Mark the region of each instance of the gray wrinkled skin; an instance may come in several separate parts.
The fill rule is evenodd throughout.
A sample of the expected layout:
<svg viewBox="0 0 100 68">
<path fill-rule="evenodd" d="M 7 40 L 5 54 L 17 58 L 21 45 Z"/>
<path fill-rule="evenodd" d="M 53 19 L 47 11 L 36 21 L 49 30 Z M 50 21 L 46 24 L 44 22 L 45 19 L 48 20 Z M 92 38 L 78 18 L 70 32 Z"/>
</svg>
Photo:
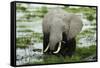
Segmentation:
<svg viewBox="0 0 100 68">
<path fill-rule="evenodd" d="M 61 9 L 60 9 L 54 8 L 56 9 L 53 9 L 49 11 L 48 12 L 44 17 L 42 25 L 43 29 L 43 33 L 49 34 L 48 33 L 50 34 L 49 40 L 50 50 L 54 50 L 56 44 L 62 40 L 62 33 L 64 32 L 67 36 L 67 40 L 69 40 L 75 37 L 81 30 L 83 25 L 81 20 L 80 16 L 73 14 L 68 13 Z"/>
</svg>

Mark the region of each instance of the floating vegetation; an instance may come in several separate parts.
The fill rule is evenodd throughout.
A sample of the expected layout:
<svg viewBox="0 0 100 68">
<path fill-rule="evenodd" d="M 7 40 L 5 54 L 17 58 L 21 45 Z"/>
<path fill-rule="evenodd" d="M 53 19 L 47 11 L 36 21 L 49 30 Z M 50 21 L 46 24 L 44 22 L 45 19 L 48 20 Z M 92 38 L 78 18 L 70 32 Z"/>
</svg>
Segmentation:
<svg viewBox="0 0 100 68">
<path fill-rule="evenodd" d="M 23 12 L 27 10 L 27 8 L 23 6 L 22 7 L 20 3 L 19 5 L 18 5 L 17 6 L 16 11 L 17 10 L 19 10 Z M 17 7 L 19 6 L 20 6 L 21 7 Z"/>
<path fill-rule="evenodd" d="M 43 37 L 41 33 L 38 33 L 32 32 L 32 35 L 28 36 L 28 35 L 22 37 L 18 37 L 16 40 L 17 45 L 16 43 L 17 47 L 22 48 L 27 47 L 31 42 L 32 41 L 36 43 L 43 42 Z M 26 30 L 25 32 L 27 32 Z M 35 40 L 32 40 L 33 39 Z"/>
<path fill-rule="evenodd" d="M 17 30 L 17 32 L 34 32 L 31 30 L 27 29 L 25 30 Z"/>
<path fill-rule="evenodd" d="M 86 36 L 90 35 L 89 36 L 94 34 L 94 32 L 89 29 L 87 30 L 85 30 L 80 33 L 80 35 Z"/>
<path fill-rule="evenodd" d="M 86 17 L 89 21 L 93 21 L 94 19 L 94 18 L 93 14 L 89 14 L 91 15 L 87 15 L 87 17 Z"/>
<path fill-rule="evenodd" d="M 27 47 L 28 43 L 29 45 L 31 41 L 31 37 L 18 37 L 20 38 L 16 38 L 16 47 L 23 48 Z"/>
<path fill-rule="evenodd" d="M 45 6 L 38 7 L 34 7 L 30 5 L 24 4 L 17 4 L 16 9 L 17 14 L 18 14 L 16 18 L 17 24 L 16 22 L 17 26 L 18 29 L 16 33 L 18 33 L 16 34 L 21 36 L 16 37 L 16 47 L 20 49 L 20 50 L 17 49 L 17 51 L 21 51 L 21 50 L 26 51 L 28 50 L 28 53 L 32 52 L 31 53 L 31 57 L 27 55 L 25 55 L 29 58 L 33 57 L 31 60 L 37 60 L 38 61 L 28 62 L 24 64 L 42 64 L 59 63 L 74 62 L 78 62 L 82 61 L 86 58 L 88 57 L 93 55 L 96 56 L 96 46 L 97 46 L 96 44 L 92 44 L 92 43 L 96 43 L 95 39 L 97 39 L 94 36 L 96 32 L 96 8 L 94 7 L 76 7 L 76 8 L 72 6 L 62 6 L 61 8 L 65 10 L 65 11 L 69 13 L 82 14 L 82 18 L 86 20 L 86 21 L 82 23 L 86 25 L 83 25 L 83 28 L 86 28 L 84 29 L 77 35 L 76 40 L 77 44 L 81 46 L 81 45 L 85 45 L 86 46 L 82 47 L 77 46 L 76 49 L 76 53 L 71 57 L 66 56 L 65 59 L 63 56 L 59 55 L 60 56 L 52 55 L 42 55 L 43 53 L 39 56 L 42 51 L 43 48 L 41 47 L 43 44 L 43 35 L 42 31 L 39 31 L 43 29 L 39 26 L 42 26 L 42 20 L 44 16 L 48 11 L 48 10 L 52 8 L 49 7 L 49 8 Z M 35 46 L 39 47 L 35 49 L 33 47 L 31 51 L 30 52 L 29 47 L 28 49 L 29 45 Z M 89 42 L 91 46 L 84 44 L 87 42 L 82 42 L 85 41 Z M 89 58 L 86 60 L 89 61 L 90 61 Z M 97 59 L 95 58 L 91 60 L 95 60 L 94 59 L 96 60 Z M 34 59 L 34 55 L 36 58 Z M 19 65 L 22 65 L 19 63 L 18 61 Z M 20 55 L 18 56 L 21 56 L 21 52 Z M 40 43 L 40 45 L 37 44 Z M 38 60 L 37 58 L 38 56 Z M 83 38 L 83 41 L 82 40 Z"/>
<path fill-rule="evenodd" d="M 43 42 L 43 37 L 42 33 L 39 33 L 33 32 L 32 37 L 36 38 L 35 39 L 35 42 Z"/>
<path fill-rule="evenodd" d="M 59 55 L 60 56 L 52 55 L 45 55 L 43 60 L 45 61 L 39 62 L 34 62 L 31 64 L 46 64 L 59 63 L 73 62 L 79 62 L 84 61 L 85 58 L 93 55 L 96 57 L 96 53 L 95 55 L 96 51 L 96 45 L 92 45 L 88 47 L 83 47 L 81 48 L 77 47 L 76 49 L 76 53 L 71 57 L 66 56 L 65 59 L 63 56 Z M 88 62 L 90 58 L 88 58 L 87 60 Z M 93 58 L 93 60 L 96 60 L 96 58 Z"/>
<path fill-rule="evenodd" d="M 96 53 L 96 45 L 92 45 L 88 47 L 83 47 L 81 48 L 77 47 L 76 52 L 76 56 L 80 56 L 82 61 L 82 59 L 83 59 Z"/>
<path fill-rule="evenodd" d="M 22 26 L 17 26 L 17 28 L 29 28 L 29 26 L 28 26 L 20 25 Z"/>
</svg>

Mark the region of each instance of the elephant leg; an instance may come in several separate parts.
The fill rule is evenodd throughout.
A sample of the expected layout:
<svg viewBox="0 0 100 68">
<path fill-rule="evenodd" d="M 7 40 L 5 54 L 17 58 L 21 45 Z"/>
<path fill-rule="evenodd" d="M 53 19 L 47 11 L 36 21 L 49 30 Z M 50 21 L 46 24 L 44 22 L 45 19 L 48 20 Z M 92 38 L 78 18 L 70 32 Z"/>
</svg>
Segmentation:
<svg viewBox="0 0 100 68">
<path fill-rule="evenodd" d="M 65 57 L 66 56 L 67 56 L 71 57 L 75 52 L 76 46 L 76 42 L 75 38 L 71 39 L 72 40 L 67 40 L 67 37 L 65 33 L 63 33 L 63 39 L 64 43 L 62 42 L 61 46 L 62 44 L 61 49 L 60 53 Z"/>
<path fill-rule="evenodd" d="M 43 37 L 43 49 L 44 54 L 48 54 L 50 51 L 50 49 L 48 49 L 45 53 L 44 51 L 47 47 L 49 42 L 49 34 L 45 34 L 44 32 Z"/>
<path fill-rule="evenodd" d="M 67 48 L 68 50 L 67 45 L 67 37 L 65 33 L 62 34 L 63 37 L 61 45 L 62 45 L 61 48 L 60 52 L 59 52 L 61 55 L 65 57 L 67 52 Z"/>
<path fill-rule="evenodd" d="M 76 47 L 76 42 L 75 38 L 71 38 L 73 39 L 67 41 L 67 46 L 68 44 L 67 49 L 68 47 L 68 52 L 67 52 L 69 57 L 73 57 L 71 56 L 75 53 Z"/>
</svg>

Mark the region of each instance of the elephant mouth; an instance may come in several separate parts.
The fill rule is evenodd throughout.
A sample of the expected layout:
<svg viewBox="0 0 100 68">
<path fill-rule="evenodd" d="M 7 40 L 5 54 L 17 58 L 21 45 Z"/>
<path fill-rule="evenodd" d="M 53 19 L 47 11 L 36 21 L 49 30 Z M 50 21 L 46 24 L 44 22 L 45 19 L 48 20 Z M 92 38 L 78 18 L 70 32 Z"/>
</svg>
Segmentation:
<svg viewBox="0 0 100 68">
<path fill-rule="evenodd" d="M 52 53 L 56 54 L 60 52 L 59 51 L 61 50 L 61 43 L 65 43 L 66 42 L 63 41 L 59 42 L 59 44 L 57 50 Z M 49 50 L 50 45 L 48 43 L 48 45 L 44 51 L 45 52 L 47 52 L 48 48 Z"/>
</svg>

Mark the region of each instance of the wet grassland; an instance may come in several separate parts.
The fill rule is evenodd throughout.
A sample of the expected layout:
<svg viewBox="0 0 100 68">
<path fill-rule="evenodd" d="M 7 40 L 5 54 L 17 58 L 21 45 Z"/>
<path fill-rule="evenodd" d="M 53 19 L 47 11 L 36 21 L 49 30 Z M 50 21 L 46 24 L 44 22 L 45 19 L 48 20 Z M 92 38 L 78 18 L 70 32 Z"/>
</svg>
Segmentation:
<svg viewBox="0 0 100 68">
<path fill-rule="evenodd" d="M 17 7 L 16 14 L 17 12 L 16 22 L 17 20 L 16 25 L 17 29 L 16 30 L 16 61 L 17 65 L 34 64 L 40 64 L 57 63 L 74 62 L 88 61 L 92 61 L 96 60 L 96 46 L 97 48 L 96 41 L 96 28 L 97 30 L 96 25 L 96 8 L 94 7 L 80 7 L 74 6 L 76 7 L 72 6 L 62 6 L 60 7 L 66 11 L 66 12 L 78 14 L 82 16 L 83 23 L 83 27 L 81 32 L 80 33 L 76 38 L 77 44 L 76 51 L 75 53 L 71 58 L 67 56 L 64 58 L 61 56 L 50 55 L 44 56 L 43 53 L 43 41 L 42 24 L 42 20 L 44 16 L 48 11 L 48 10 L 52 8 L 42 5 L 43 6 L 38 6 L 38 7 L 34 5 L 30 4 L 31 5 L 23 4 L 17 4 L 16 7 Z M 58 7 L 60 6 L 56 6 L 54 7 Z"/>
</svg>

